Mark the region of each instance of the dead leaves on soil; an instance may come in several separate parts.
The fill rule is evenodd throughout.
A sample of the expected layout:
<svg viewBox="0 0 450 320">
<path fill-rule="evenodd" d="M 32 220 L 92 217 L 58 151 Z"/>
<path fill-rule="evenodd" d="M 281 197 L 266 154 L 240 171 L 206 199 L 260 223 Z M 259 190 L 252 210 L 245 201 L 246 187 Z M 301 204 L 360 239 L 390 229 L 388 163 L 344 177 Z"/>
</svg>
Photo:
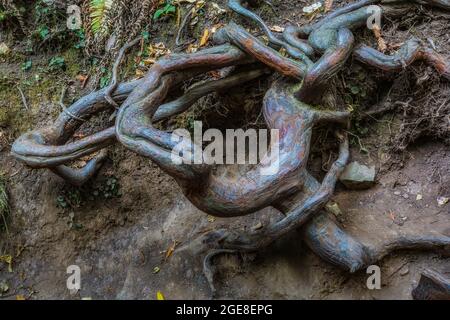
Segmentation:
<svg viewBox="0 0 450 320">
<path fill-rule="evenodd" d="M 8 272 L 13 272 L 12 265 L 12 263 L 13 259 L 11 255 L 3 255 L 1 256 L 0 257 L 0 262 L 2 262 L 8 265 Z"/>
</svg>

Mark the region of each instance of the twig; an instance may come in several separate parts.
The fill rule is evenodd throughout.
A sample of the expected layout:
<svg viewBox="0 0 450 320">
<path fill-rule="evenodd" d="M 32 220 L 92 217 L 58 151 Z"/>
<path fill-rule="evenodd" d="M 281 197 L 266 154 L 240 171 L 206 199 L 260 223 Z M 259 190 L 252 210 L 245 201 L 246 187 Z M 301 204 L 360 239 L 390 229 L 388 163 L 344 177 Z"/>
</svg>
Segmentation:
<svg viewBox="0 0 450 320">
<path fill-rule="evenodd" d="M 20 94 L 23 105 L 27 111 L 28 109 L 29 111 L 29 109 L 26 98 L 21 88 L 19 87 L 21 86 L 17 86 L 18 90 Z"/>
<path fill-rule="evenodd" d="M 65 94 L 66 96 L 67 87 L 64 86 L 62 90 L 59 102 L 59 104 L 65 113 L 69 115 L 71 117 L 77 120 L 82 122 L 86 122 L 86 120 L 79 117 L 78 117 L 70 112 L 65 105 L 64 102 Z"/>
<path fill-rule="evenodd" d="M 140 35 L 139 37 L 138 37 L 131 41 L 126 43 L 120 50 L 114 63 L 112 71 L 112 79 L 110 85 L 106 88 L 105 98 L 108 103 L 112 105 L 116 108 L 119 108 L 119 106 L 113 99 L 111 95 L 116 89 L 118 85 L 118 80 L 117 82 L 118 74 L 118 69 L 123 59 L 126 52 L 132 47 L 138 43 L 143 39 Z"/>
<path fill-rule="evenodd" d="M 194 8 L 194 6 L 193 5 L 188 8 L 188 12 L 184 18 L 179 28 L 176 39 L 176 45 L 179 46 L 181 45 L 181 39 L 183 31 L 189 19 L 195 11 Z"/>
</svg>

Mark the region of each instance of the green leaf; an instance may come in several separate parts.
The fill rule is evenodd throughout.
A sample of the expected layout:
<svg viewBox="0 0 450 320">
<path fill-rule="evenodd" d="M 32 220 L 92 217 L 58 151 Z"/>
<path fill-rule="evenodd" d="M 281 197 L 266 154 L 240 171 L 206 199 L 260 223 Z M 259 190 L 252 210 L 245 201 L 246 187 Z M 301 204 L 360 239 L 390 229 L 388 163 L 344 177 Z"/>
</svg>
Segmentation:
<svg viewBox="0 0 450 320">
<path fill-rule="evenodd" d="M 150 37 L 150 33 L 147 31 L 143 31 L 142 34 L 143 39 L 146 41 L 148 41 Z"/>
<path fill-rule="evenodd" d="M 25 61 L 27 62 L 22 63 L 21 68 L 21 70 L 26 71 L 30 70 L 32 67 L 32 61 L 30 60 Z"/>
<path fill-rule="evenodd" d="M 47 38 L 50 32 L 48 28 L 45 26 L 41 27 L 40 26 L 38 33 L 39 31 L 39 34 L 41 38 L 42 40 L 43 38 L 43 40 Z"/>
<path fill-rule="evenodd" d="M 360 88 L 358 86 L 354 85 L 350 87 L 351 93 L 356 95 L 357 94 L 360 92 Z"/>
<path fill-rule="evenodd" d="M 154 20 L 158 20 L 161 16 L 169 15 L 176 12 L 176 6 L 175 6 L 169 1 L 170 2 L 166 2 L 165 6 L 155 11 L 153 18 Z"/>
<path fill-rule="evenodd" d="M 59 56 L 55 56 L 50 59 L 49 64 L 50 69 L 55 70 L 60 68 L 63 69 L 65 68 L 65 61 L 64 57 Z"/>
</svg>

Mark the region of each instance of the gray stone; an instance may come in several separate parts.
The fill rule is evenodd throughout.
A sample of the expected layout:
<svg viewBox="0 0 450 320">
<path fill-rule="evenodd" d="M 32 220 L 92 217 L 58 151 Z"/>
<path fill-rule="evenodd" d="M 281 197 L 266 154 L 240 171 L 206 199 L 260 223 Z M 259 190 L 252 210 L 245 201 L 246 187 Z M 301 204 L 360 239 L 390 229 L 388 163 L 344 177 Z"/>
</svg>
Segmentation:
<svg viewBox="0 0 450 320">
<path fill-rule="evenodd" d="M 9 54 L 11 50 L 10 49 L 4 42 L 1 42 L 0 45 L 0 56 L 5 56 Z"/>
<path fill-rule="evenodd" d="M 376 173 L 375 170 L 375 166 L 368 167 L 364 165 L 362 165 L 357 162 L 352 162 L 346 167 L 339 180 L 349 189 L 367 189 L 371 187 L 375 184 L 375 177 Z"/>
</svg>

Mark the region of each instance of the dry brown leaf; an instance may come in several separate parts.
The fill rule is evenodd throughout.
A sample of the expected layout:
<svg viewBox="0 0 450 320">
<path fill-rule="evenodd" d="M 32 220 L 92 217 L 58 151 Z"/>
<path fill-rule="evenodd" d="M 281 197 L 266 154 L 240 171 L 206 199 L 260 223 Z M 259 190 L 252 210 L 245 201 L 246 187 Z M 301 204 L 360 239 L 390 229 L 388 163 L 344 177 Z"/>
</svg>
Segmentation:
<svg viewBox="0 0 450 320">
<path fill-rule="evenodd" d="M 13 259 L 11 255 L 3 255 L 1 256 L 0 257 L 0 262 L 3 262 L 7 264 L 8 266 L 8 270 L 10 273 L 13 272 L 12 267 L 12 259 Z"/>
<path fill-rule="evenodd" d="M 387 46 L 385 41 L 382 37 L 381 30 L 379 26 L 378 25 L 374 25 L 372 30 L 373 30 L 374 35 L 377 40 L 378 48 L 379 51 L 384 52 L 387 50 Z"/>
<path fill-rule="evenodd" d="M 206 28 L 203 33 L 202 37 L 200 41 L 199 47 L 201 47 L 205 46 L 208 42 L 210 36 L 210 32 L 208 28 Z"/>
<path fill-rule="evenodd" d="M 175 249 L 178 244 L 178 242 L 177 241 L 173 241 L 172 245 L 166 250 L 165 260 L 169 259 L 175 250 Z"/>
</svg>

